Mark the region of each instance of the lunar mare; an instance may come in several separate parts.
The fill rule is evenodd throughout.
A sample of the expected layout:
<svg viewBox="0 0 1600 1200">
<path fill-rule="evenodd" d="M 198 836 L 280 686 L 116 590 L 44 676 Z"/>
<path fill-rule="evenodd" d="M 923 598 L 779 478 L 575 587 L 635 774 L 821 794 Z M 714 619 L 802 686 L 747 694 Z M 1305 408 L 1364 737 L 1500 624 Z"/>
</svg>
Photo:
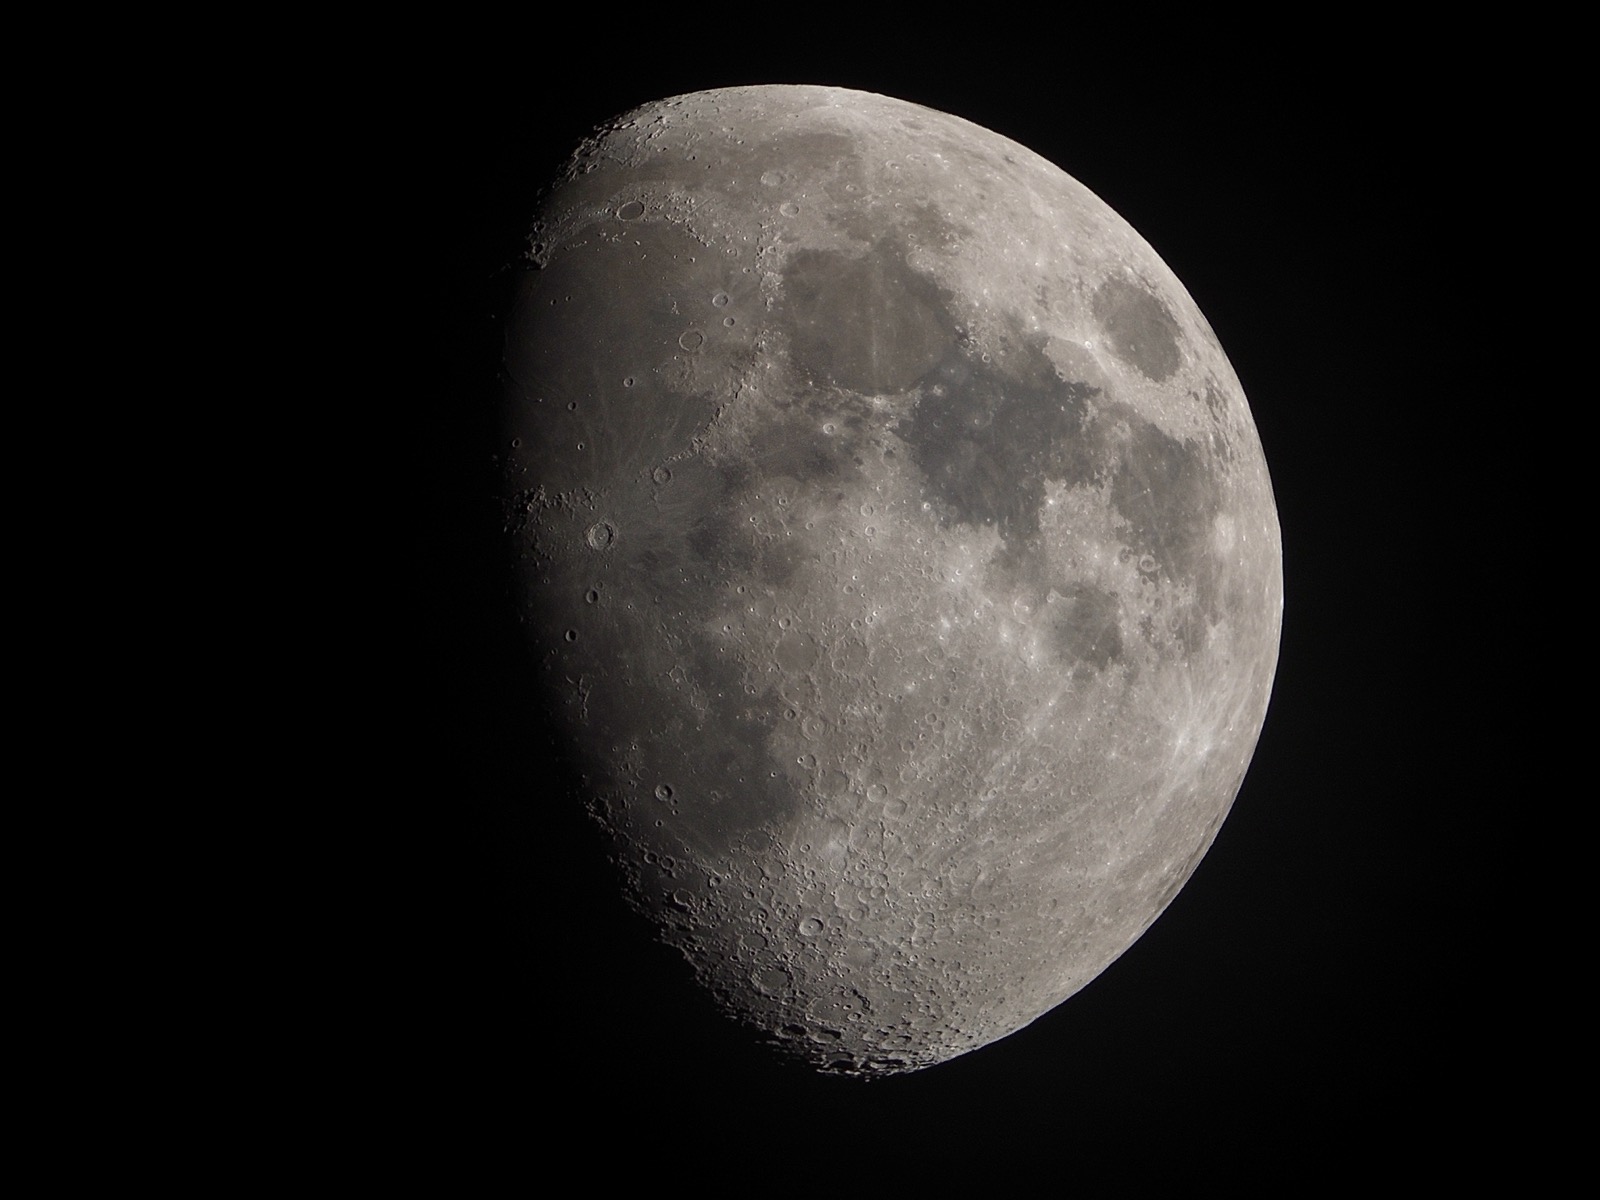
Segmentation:
<svg viewBox="0 0 1600 1200">
<path fill-rule="evenodd" d="M 959 118 L 881 96 L 821 87 L 769 86 L 705 92 L 644 106 L 584 142 L 545 198 L 520 275 L 505 342 L 508 526 L 542 688 L 617 850 L 631 896 L 724 1008 L 820 1068 L 871 1076 L 926 1067 L 1016 1031 L 1082 988 L 1145 931 L 1193 871 L 1232 804 L 1262 726 L 1275 667 L 1282 607 L 1280 531 L 1264 457 L 1240 384 L 1203 315 L 1154 250 L 1090 191 L 1029 150 Z"/>
</svg>

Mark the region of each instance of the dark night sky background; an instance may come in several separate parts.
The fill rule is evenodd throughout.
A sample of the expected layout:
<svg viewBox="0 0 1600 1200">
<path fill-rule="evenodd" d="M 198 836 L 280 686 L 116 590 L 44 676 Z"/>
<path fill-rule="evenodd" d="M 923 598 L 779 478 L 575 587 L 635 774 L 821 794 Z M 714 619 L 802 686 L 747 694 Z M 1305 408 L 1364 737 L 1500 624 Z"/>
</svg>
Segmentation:
<svg viewBox="0 0 1600 1200">
<path fill-rule="evenodd" d="M 570 1156 L 609 1173 L 690 1171 L 702 1187 L 832 1186 L 952 1172 L 1090 1182 L 1312 1178 L 1460 1158 L 1462 1125 L 1495 1044 L 1475 945 L 1490 888 L 1476 866 L 1494 720 L 1471 696 L 1497 689 L 1499 648 L 1462 637 L 1464 604 L 1491 606 L 1485 546 L 1501 535 L 1457 416 L 1465 394 L 1456 367 L 1478 336 L 1458 321 L 1464 288 L 1455 185 L 1476 100 L 1464 76 L 1420 76 L 1410 51 L 1247 57 L 1241 44 L 1171 44 L 1163 54 L 1085 34 L 1071 53 L 994 51 L 954 34 L 936 49 L 882 42 L 853 51 L 810 49 L 755 26 L 759 60 L 706 52 L 618 58 L 598 51 L 612 17 L 597 15 L 595 35 L 525 56 L 509 35 L 404 77 L 406 121 L 392 166 L 427 267 L 407 282 L 427 370 L 417 372 L 416 556 L 424 604 L 407 784 L 407 927 L 394 986 L 407 1012 L 386 1067 L 417 1140 L 473 1161 L 520 1163 L 533 1181 Z M 926 1072 L 868 1085 L 783 1068 L 702 1003 L 683 963 L 633 925 L 599 860 L 600 846 L 537 744 L 497 552 L 493 465 L 494 267 L 517 251 L 537 187 L 589 127 L 637 103 L 681 92 L 753 82 L 816 82 L 874 90 L 961 115 L 1035 149 L 1092 188 L 1150 241 L 1196 298 L 1244 382 L 1272 471 L 1285 541 L 1286 613 L 1275 693 L 1253 766 L 1218 840 L 1189 884 L 1146 936 L 1078 996 L 1010 1038 Z M 550 56 L 580 64 L 575 82 L 549 76 Z M 616 1151 L 596 1159 L 575 1144 L 597 1134 Z"/>
</svg>

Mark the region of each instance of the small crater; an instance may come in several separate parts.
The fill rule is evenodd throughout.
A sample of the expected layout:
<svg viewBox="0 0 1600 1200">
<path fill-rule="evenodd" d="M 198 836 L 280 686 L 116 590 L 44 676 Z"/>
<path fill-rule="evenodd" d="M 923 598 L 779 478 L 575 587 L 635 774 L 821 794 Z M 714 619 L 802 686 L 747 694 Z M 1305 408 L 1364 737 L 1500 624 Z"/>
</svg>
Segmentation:
<svg viewBox="0 0 1600 1200">
<path fill-rule="evenodd" d="M 674 795 L 674 791 L 672 787 L 666 783 L 662 783 L 657 785 L 654 790 L 654 794 L 657 799 L 664 802 L 671 801 Z"/>
<path fill-rule="evenodd" d="M 616 534 L 614 526 L 608 521 L 601 520 L 595 523 L 589 527 L 585 534 L 585 539 L 590 548 L 598 551 L 607 549 L 613 544 Z"/>
<path fill-rule="evenodd" d="M 691 329 L 684 332 L 677 341 L 680 347 L 686 351 L 697 352 L 703 345 L 705 341 L 705 336 L 703 332 L 696 329 Z"/>
</svg>

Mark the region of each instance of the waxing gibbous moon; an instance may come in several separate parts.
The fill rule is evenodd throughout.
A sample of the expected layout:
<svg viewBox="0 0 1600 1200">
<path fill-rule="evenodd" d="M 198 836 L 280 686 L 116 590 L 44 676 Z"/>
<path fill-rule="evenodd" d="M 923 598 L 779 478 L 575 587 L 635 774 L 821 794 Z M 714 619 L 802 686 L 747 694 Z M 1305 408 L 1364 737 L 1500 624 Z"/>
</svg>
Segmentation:
<svg viewBox="0 0 1600 1200">
<path fill-rule="evenodd" d="M 1276 663 L 1282 604 L 1280 530 L 1263 452 L 1236 374 L 1188 292 L 1133 229 L 1083 186 L 1031 151 L 962 119 L 878 95 L 825 87 L 757 85 L 650 103 L 595 132 L 546 193 L 520 272 L 504 345 L 507 527 L 541 691 L 587 784 L 586 803 L 611 836 L 629 895 L 724 1009 L 819 1068 L 870 1076 L 928 1067 L 1018 1030 L 1080 989 L 1140 937 L 1195 869 L 1237 794 L 1263 722 Z"/>
</svg>

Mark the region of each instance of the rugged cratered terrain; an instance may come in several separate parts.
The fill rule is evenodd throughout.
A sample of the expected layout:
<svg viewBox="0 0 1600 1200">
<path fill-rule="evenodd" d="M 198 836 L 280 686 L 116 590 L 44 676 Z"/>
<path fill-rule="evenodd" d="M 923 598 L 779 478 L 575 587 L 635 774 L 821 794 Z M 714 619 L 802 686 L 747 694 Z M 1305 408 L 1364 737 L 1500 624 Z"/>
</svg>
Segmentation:
<svg viewBox="0 0 1600 1200">
<path fill-rule="evenodd" d="M 511 464 L 504 497 L 543 685 L 615 842 L 633 897 L 723 1005 L 821 1067 L 872 1075 L 928 1066 L 1017 1030 L 1081 988 L 1148 928 L 1190 874 L 1232 804 L 1262 724 L 1276 660 L 1281 609 L 1280 537 L 1267 470 L 1241 387 L 1203 316 L 1148 244 L 1090 192 L 1034 153 L 966 121 L 881 96 L 817 87 L 767 86 L 702 93 L 659 102 L 620 118 L 583 145 L 546 198 L 525 263 L 504 354 Z"/>
</svg>

